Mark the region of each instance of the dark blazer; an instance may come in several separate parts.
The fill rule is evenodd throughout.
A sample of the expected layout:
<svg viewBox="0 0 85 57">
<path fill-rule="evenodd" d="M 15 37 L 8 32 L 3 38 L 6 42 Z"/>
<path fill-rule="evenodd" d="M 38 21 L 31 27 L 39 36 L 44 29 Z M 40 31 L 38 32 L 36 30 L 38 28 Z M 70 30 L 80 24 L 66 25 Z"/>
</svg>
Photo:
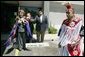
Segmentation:
<svg viewBox="0 0 85 57">
<path fill-rule="evenodd" d="M 40 22 L 40 17 L 38 16 L 35 17 L 36 23 L 36 31 L 41 31 L 42 32 L 46 31 L 46 30 L 48 27 L 48 21 L 47 16 L 43 15 L 42 18 L 42 22 Z"/>
<path fill-rule="evenodd" d="M 80 31 L 80 33 L 79 33 L 81 37 L 84 37 L 84 26 L 82 24 Z"/>
</svg>

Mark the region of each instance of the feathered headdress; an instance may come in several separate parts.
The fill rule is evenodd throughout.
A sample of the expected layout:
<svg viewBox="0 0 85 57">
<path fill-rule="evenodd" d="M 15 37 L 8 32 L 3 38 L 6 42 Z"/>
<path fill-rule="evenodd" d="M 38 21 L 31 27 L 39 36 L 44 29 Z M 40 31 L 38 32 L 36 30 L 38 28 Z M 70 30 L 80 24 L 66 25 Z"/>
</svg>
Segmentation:
<svg viewBox="0 0 85 57">
<path fill-rule="evenodd" d="M 73 7 L 71 3 L 67 2 L 68 3 L 64 3 L 62 4 L 66 7 L 66 11 L 73 11 Z"/>
</svg>

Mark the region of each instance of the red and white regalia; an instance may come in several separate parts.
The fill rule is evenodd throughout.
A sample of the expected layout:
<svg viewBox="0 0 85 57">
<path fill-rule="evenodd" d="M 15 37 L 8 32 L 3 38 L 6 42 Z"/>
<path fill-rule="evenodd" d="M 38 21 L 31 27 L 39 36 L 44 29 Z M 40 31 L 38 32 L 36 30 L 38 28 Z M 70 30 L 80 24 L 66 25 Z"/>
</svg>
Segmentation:
<svg viewBox="0 0 85 57">
<path fill-rule="evenodd" d="M 82 52 L 81 44 L 83 48 L 83 44 L 84 44 L 82 40 L 84 40 L 80 37 L 79 33 L 82 25 L 82 19 L 79 19 L 81 18 L 74 16 L 76 17 L 73 17 L 72 21 L 67 20 L 69 19 L 64 20 L 62 25 L 60 29 L 59 40 L 59 44 L 61 45 L 60 52 L 61 56 L 82 56 L 83 53 Z"/>
</svg>

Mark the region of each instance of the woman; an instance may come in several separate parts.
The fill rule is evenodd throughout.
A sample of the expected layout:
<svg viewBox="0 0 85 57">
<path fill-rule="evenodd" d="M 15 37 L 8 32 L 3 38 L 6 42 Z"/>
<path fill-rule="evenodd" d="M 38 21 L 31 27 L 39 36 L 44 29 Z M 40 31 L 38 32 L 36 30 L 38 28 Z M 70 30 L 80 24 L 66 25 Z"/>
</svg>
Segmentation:
<svg viewBox="0 0 85 57">
<path fill-rule="evenodd" d="M 26 19 L 29 23 L 30 29 L 31 29 L 32 37 L 33 37 L 33 32 L 34 28 L 33 24 L 35 20 L 32 18 L 31 13 L 27 13 L 26 18 Z M 33 38 L 31 38 L 29 40 L 30 43 L 33 42 Z M 30 37 L 30 36 L 29 35 L 29 37 Z"/>
<path fill-rule="evenodd" d="M 18 13 L 18 16 L 16 18 L 16 22 L 13 27 L 8 40 L 6 43 L 7 47 L 11 42 L 12 44 L 15 38 L 16 41 L 13 43 L 17 43 L 13 45 L 15 46 L 14 47 L 20 50 L 21 52 L 22 49 L 27 50 L 29 49 L 27 49 L 25 43 L 26 45 L 26 33 L 28 37 L 30 35 L 32 39 L 31 31 L 30 30 L 29 23 L 26 19 L 25 12 L 24 10 L 20 9 Z"/>
</svg>

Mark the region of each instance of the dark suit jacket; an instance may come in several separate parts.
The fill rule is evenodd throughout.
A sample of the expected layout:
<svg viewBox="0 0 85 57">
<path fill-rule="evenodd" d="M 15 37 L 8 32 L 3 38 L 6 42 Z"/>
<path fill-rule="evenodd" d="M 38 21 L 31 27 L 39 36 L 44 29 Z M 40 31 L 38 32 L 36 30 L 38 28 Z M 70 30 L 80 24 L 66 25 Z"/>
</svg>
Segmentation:
<svg viewBox="0 0 85 57">
<path fill-rule="evenodd" d="M 43 15 L 42 20 L 42 22 L 40 22 L 40 17 L 38 16 L 35 17 L 36 23 L 36 31 L 40 32 L 38 31 L 45 32 L 48 27 L 48 21 L 47 16 Z"/>
</svg>

